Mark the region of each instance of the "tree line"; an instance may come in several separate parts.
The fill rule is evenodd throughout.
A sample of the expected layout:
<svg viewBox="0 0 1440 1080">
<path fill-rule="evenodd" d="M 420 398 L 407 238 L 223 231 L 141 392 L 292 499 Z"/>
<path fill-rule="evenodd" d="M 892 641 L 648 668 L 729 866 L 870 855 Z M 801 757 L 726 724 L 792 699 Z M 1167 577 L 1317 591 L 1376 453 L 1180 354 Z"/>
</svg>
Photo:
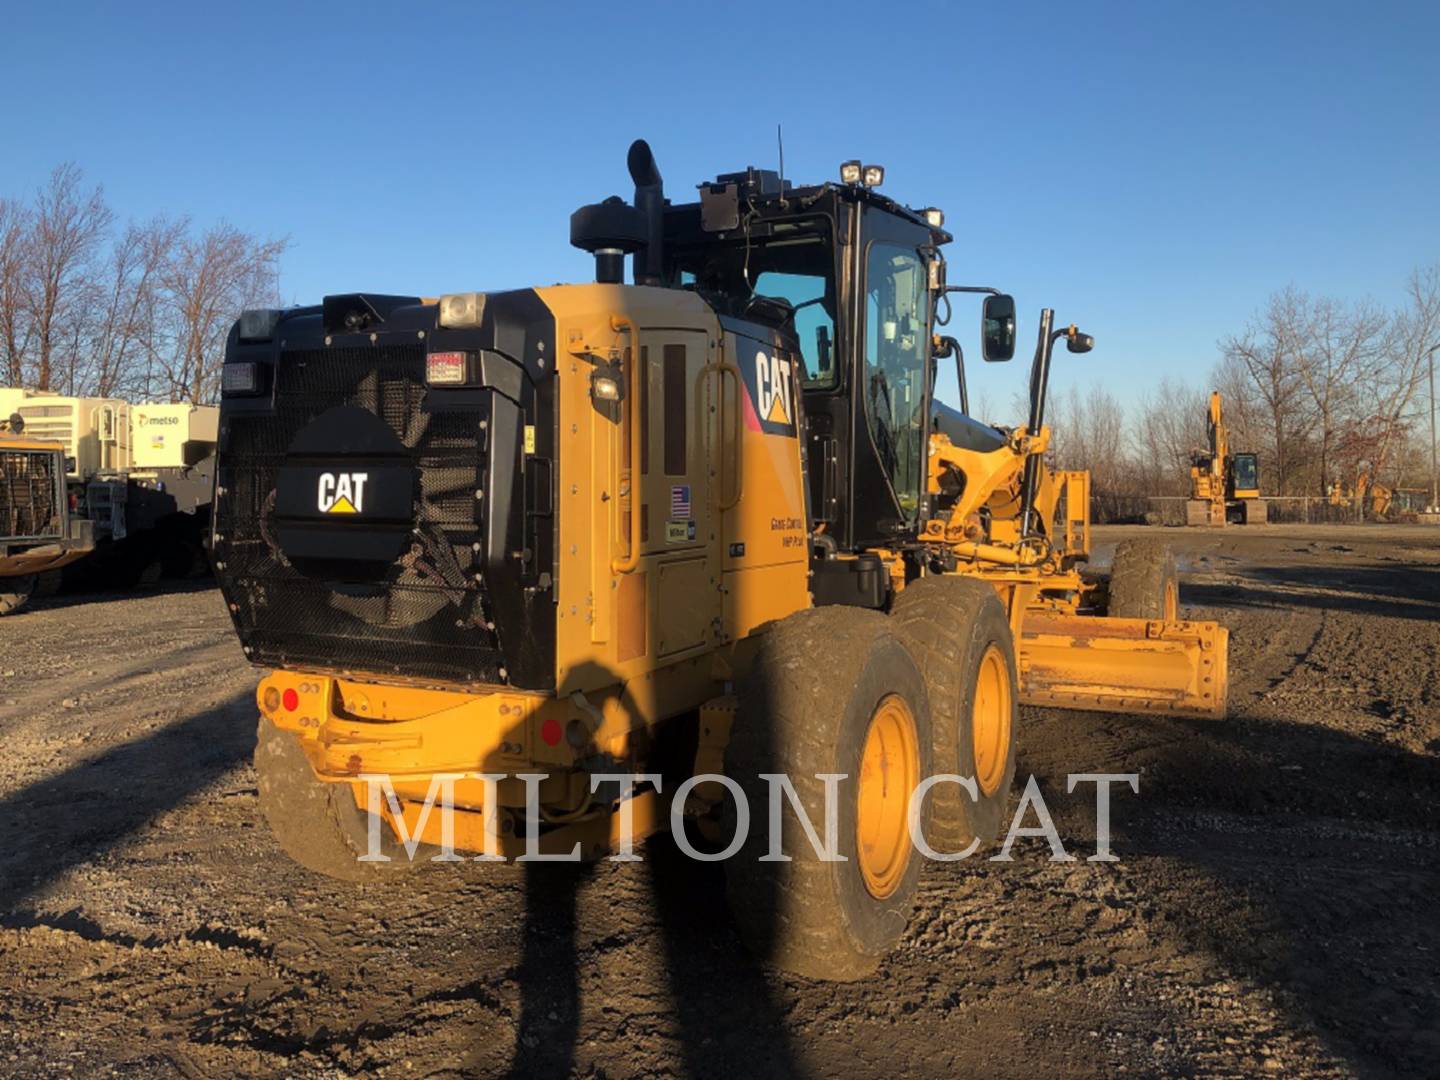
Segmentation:
<svg viewBox="0 0 1440 1080">
<path fill-rule="evenodd" d="M 225 336 L 241 309 L 278 304 L 278 265 L 287 241 L 255 237 L 225 223 L 199 229 L 187 218 L 164 215 L 120 226 L 99 185 L 89 185 L 78 166 L 60 164 L 30 199 L 0 197 L 0 383 L 69 395 L 117 397 L 140 401 L 208 403 L 217 399 Z"/>
<path fill-rule="evenodd" d="M 1094 489 L 1102 500 L 1188 494 L 1191 455 L 1207 446 L 1206 417 L 1210 390 L 1220 391 L 1232 452 L 1255 452 L 1259 458 L 1263 496 L 1327 496 L 1335 482 L 1352 491 L 1361 477 L 1395 488 L 1427 489 L 1430 483 L 1428 353 L 1440 343 L 1440 263 L 1410 273 L 1401 305 L 1389 310 L 1369 300 L 1352 301 L 1313 295 L 1293 287 L 1275 293 L 1241 328 L 1218 342 L 1219 359 L 1204 385 L 1167 378 L 1128 410 L 1100 384 L 1057 394 L 1051 413 L 1054 456 L 1059 467 L 1091 470 Z"/>
<path fill-rule="evenodd" d="M 1128 410 L 1101 384 L 1057 394 L 1051 411 L 1054 462 L 1061 468 L 1088 469 L 1101 499 L 1187 494 L 1191 456 L 1206 445 L 1205 410 L 1210 389 L 1221 391 L 1232 450 L 1258 453 L 1264 495 L 1327 495 L 1334 481 L 1352 489 L 1361 476 L 1397 488 L 1429 485 L 1427 353 L 1440 342 L 1440 264 L 1412 271 L 1399 307 L 1311 295 L 1292 286 L 1271 296 L 1241 329 L 1218 342 L 1220 358 L 1204 386 L 1167 378 Z M 241 309 L 278 304 L 278 270 L 287 241 L 259 238 L 223 222 L 200 230 L 187 218 L 163 215 L 119 227 L 99 185 L 90 186 L 76 165 L 63 163 L 29 199 L 0 197 L 0 383 L 71 395 L 124 397 L 138 401 L 215 401 L 225 338 Z"/>
</svg>

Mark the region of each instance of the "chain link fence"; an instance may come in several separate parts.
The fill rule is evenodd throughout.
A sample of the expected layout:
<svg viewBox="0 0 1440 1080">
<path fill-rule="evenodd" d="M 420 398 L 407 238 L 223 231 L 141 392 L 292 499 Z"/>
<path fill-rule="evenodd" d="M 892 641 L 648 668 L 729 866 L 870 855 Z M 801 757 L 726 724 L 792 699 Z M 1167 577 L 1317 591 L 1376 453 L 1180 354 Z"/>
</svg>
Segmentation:
<svg viewBox="0 0 1440 1080">
<path fill-rule="evenodd" d="M 1269 524 L 1352 524 L 1377 521 L 1388 522 L 1416 520 L 1416 512 L 1423 509 L 1423 497 L 1413 508 L 1407 499 L 1398 496 L 1385 517 L 1375 518 L 1367 503 L 1363 512 L 1354 505 L 1336 505 L 1326 498 L 1315 496 L 1267 496 L 1262 500 L 1266 503 Z M 1125 495 L 1112 493 L 1095 493 L 1092 497 L 1091 514 L 1095 524 L 1140 524 L 1182 526 L 1186 524 L 1186 496 Z"/>
</svg>

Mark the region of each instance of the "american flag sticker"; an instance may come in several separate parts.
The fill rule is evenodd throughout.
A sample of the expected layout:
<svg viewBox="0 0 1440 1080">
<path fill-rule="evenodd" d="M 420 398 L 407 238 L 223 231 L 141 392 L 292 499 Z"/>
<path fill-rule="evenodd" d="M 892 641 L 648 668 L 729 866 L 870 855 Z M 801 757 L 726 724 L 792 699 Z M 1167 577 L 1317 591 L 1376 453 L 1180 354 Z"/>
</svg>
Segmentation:
<svg viewBox="0 0 1440 1080">
<path fill-rule="evenodd" d="M 669 518 L 674 519 L 688 519 L 692 514 L 691 497 L 691 490 L 689 485 L 676 485 L 671 487 L 671 497 Z"/>
</svg>

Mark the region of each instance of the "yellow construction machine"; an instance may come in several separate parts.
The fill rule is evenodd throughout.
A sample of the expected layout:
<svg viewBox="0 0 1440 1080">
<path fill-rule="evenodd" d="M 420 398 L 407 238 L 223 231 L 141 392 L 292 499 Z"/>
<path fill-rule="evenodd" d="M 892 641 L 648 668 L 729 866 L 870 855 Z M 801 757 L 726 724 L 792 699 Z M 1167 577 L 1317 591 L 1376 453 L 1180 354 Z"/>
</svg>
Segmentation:
<svg viewBox="0 0 1440 1080">
<path fill-rule="evenodd" d="M 1223 418 L 1220 392 L 1211 392 L 1207 413 L 1208 448 L 1193 452 L 1191 470 L 1191 495 L 1186 504 L 1188 525 L 1224 526 L 1228 522 L 1243 524 L 1262 524 L 1267 522 L 1267 503 L 1259 497 L 1258 460 L 1254 453 L 1232 453 L 1229 448 L 1228 431 Z"/>
<path fill-rule="evenodd" d="M 73 514 L 67 487 L 64 447 L 60 443 L 27 437 L 23 418 L 16 414 L 0 422 L 0 616 L 16 612 L 38 592 L 43 593 L 58 583 L 58 574 L 62 567 L 83 557 L 94 548 L 93 524 Z"/>
<path fill-rule="evenodd" d="M 1386 519 L 1395 501 L 1395 490 L 1389 486 L 1372 481 L 1369 472 L 1361 472 L 1353 488 L 1337 478 L 1327 486 L 1327 502 L 1332 506 L 1356 510 L 1357 516 L 1362 517 L 1367 513 L 1374 519 Z"/>
<path fill-rule="evenodd" d="M 912 795 L 927 842 L 943 852 L 992 839 L 1005 826 L 1020 703 L 1221 717 L 1226 703 L 1226 631 L 1180 618 L 1174 562 L 1161 547 L 1128 545 L 1116 554 L 1108 583 L 1083 570 L 1090 551 L 1086 475 L 1046 469 L 1045 393 L 1054 345 L 1084 353 L 1091 339 L 1042 315 L 1026 425 L 993 429 L 933 400 L 938 357 L 962 354 L 935 316 L 970 288 L 947 285 L 941 211 L 909 209 L 879 193 L 883 169 L 848 161 L 838 182 L 799 187 L 754 167 L 701 184 L 695 202 L 670 204 L 648 146 L 637 141 L 628 158 L 636 194 L 583 207 L 571 217 L 571 242 L 595 256 L 595 283 L 424 298 L 351 292 L 288 311 L 247 311 L 231 331 L 225 358 L 213 543 L 218 575 L 246 656 L 262 668 L 257 774 L 262 807 L 283 848 L 306 867 L 363 880 L 408 867 L 406 840 L 501 857 L 600 856 L 661 828 L 722 858 L 738 929 L 761 956 L 813 977 L 848 978 L 870 972 L 907 926 L 923 860 L 909 829 Z M 981 338 L 985 359 L 1009 359 L 1017 336 L 1014 300 L 986 288 Z"/>
</svg>

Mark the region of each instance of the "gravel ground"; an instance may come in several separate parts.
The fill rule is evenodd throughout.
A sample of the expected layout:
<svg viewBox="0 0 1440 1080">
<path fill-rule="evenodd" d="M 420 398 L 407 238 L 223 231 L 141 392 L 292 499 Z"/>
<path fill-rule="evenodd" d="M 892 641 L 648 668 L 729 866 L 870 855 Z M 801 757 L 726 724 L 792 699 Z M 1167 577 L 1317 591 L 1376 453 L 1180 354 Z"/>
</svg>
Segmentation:
<svg viewBox="0 0 1440 1080">
<path fill-rule="evenodd" d="M 1409 527 L 1269 527 L 1192 530 L 1098 529 L 1099 560 L 1125 535 L 1163 535 L 1181 554 L 1186 609 L 1231 627 L 1232 714 L 1222 722 L 1025 710 L 1019 776 L 1035 775 L 1076 863 L 1052 863 L 1044 840 L 1019 840 L 1011 864 L 976 861 L 929 867 L 911 932 L 875 977 L 855 984 L 817 984 L 767 971 L 746 959 L 724 908 L 721 869 L 678 859 L 666 839 L 645 845 L 645 863 L 533 869 L 473 866 L 427 870 L 401 884 L 349 886 L 313 877 L 285 860 L 261 822 L 251 767 L 256 673 L 243 663 L 217 593 L 208 588 L 114 597 L 59 597 L 0 623 L 0 1070 L 12 1075 L 230 1076 L 693 1075 L 1244 1075 L 1433 1076 L 1440 1060 L 1440 530 Z M 1066 773 L 1139 772 L 1141 793 L 1115 795 L 1115 864 L 1083 862 L 1094 849 L 1094 789 L 1065 794 Z"/>
</svg>

